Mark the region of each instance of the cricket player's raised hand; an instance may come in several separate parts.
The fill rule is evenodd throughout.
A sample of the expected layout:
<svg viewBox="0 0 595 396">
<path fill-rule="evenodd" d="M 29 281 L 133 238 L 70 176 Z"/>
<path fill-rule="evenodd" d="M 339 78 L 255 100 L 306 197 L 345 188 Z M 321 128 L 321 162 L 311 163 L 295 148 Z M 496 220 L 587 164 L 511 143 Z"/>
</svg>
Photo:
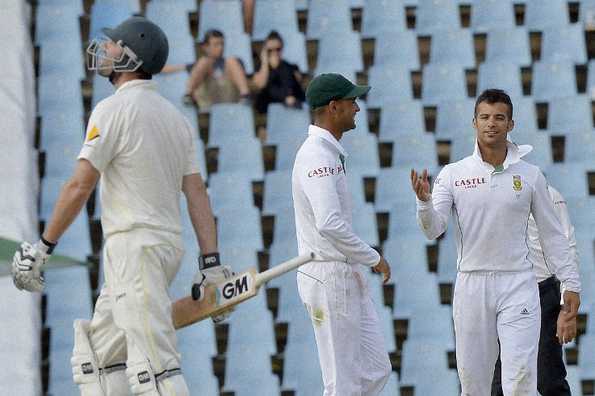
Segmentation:
<svg viewBox="0 0 595 396">
<path fill-rule="evenodd" d="M 373 272 L 377 273 L 381 273 L 383 276 L 383 284 L 385 284 L 390 280 L 391 274 L 390 266 L 386 260 L 381 255 L 379 262 L 373 267 L 372 268 Z"/>
<path fill-rule="evenodd" d="M 428 172 L 425 168 L 422 173 L 418 174 L 414 169 L 411 169 L 411 180 L 412 188 L 416 195 L 419 200 L 424 201 L 429 201 L 431 198 L 430 190 L 430 186 L 428 178 Z"/>
<path fill-rule="evenodd" d="M 51 256 L 54 244 L 46 244 L 41 240 L 35 244 L 31 244 L 27 242 L 23 242 L 15 253 L 13 258 L 12 269 L 12 276 L 15 286 L 20 290 L 25 290 L 31 292 L 42 292 L 45 284 L 44 279 L 41 274 L 41 268 Z"/>
</svg>

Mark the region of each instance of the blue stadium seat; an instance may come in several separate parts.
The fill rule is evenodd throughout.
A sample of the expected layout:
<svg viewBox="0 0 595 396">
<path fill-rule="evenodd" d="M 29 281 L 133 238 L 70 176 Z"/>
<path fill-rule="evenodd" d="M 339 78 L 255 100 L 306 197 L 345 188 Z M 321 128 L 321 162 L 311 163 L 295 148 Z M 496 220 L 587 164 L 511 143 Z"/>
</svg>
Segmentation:
<svg viewBox="0 0 595 396">
<path fill-rule="evenodd" d="M 307 11 L 308 9 L 308 0 L 295 0 L 296 7 L 296 11 Z"/>
<path fill-rule="evenodd" d="M 77 0 L 70 7 L 63 4 L 55 4 L 55 2 L 45 2 L 37 6 L 36 18 L 35 22 L 36 26 L 35 33 L 35 44 L 42 45 L 47 40 L 58 40 L 67 37 L 71 37 L 80 41 L 80 27 L 78 17 L 83 14 L 82 2 Z"/>
<path fill-rule="evenodd" d="M 384 304 L 383 286 L 382 277 L 378 274 L 374 273 L 369 269 L 365 269 L 365 277 L 364 282 L 366 282 L 369 292 L 377 313 L 382 335 L 383 335 L 385 346 L 385 350 L 390 353 L 396 351 L 396 346 L 394 334 L 394 329 L 392 313 L 390 307 Z"/>
<path fill-rule="evenodd" d="M 567 162 L 594 163 L 595 159 L 595 133 L 592 129 L 583 132 L 579 132 L 567 135 L 565 139 L 565 155 L 564 160 Z"/>
<path fill-rule="evenodd" d="M 348 188 L 351 194 L 352 204 L 355 210 L 361 206 L 366 205 L 365 189 L 364 176 L 354 171 L 351 171 L 346 174 Z"/>
<path fill-rule="evenodd" d="M 364 100 L 358 99 L 356 102 L 360 110 L 356 114 L 355 119 L 356 127 L 349 134 L 355 133 L 361 135 L 366 135 L 370 133 L 368 117 L 367 104 Z"/>
<path fill-rule="evenodd" d="M 449 140 L 456 136 L 474 134 L 472 123 L 474 116 L 474 101 L 471 99 L 456 100 L 440 102 L 437 107 L 436 122 L 436 129 L 435 134 L 437 140 Z"/>
<path fill-rule="evenodd" d="M 392 32 L 384 33 L 378 36 L 375 41 L 374 58 L 374 67 L 391 67 L 394 65 L 401 65 L 410 70 L 420 70 L 420 65 L 417 38 L 414 32 L 409 30 L 400 32 Z"/>
<path fill-rule="evenodd" d="M 405 9 L 401 0 L 380 0 L 378 1 L 366 1 L 363 11 L 362 22 L 362 38 L 379 38 L 386 35 L 389 32 L 403 32 L 407 29 L 405 14 Z"/>
<path fill-rule="evenodd" d="M 418 35 L 426 36 L 442 30 L 457 29 L 461 28 L 458 8 L 455 0 L 418 0 L 416 15 L 416 25 L 415 29 Z"/>
<path fill-rule="evenodd" d="M 241 3 L 239 0 L 228 0 L 224 1 L 212 0 L 201 1 L 199 13 L 199 26 L 198 39 L 202 42 L 207 31 L 211 29 L 216 29 L 222 31 L 226 37 L 229 35 L 235 35 L 244 32 Z"/>
<path fill-rule="evenodd" d="M 550 141 L 550 137 L 548 134 L 539 132 L 535 132 L 531 133 L 523 133 L 516 135 L 514 134 L 508 137 L 516 143 L 521 144 L 529 144 L 533 146 L 533 150 L 522 158 L 528 162 L 536 165 L 543 169 L 551 165 L 553 159 Z"/>
<path fill-rule="evenodd" d="M 80 81 L 76 76 L 73 78 L 62 72 L 55 71 L 38 77 L 38 112 L 42 117 L 51 112 L 55 112 L 66 111 L 66 109 L 74 115 L 80 116 L 81 120 L 83 115 L 83 105 Z"/>
<path fill-rule="evenodd" d="M 44 276 L 46 280 L 47 308 L 47 313 L 46 326 L 53 328 L 65 327 L 69 330 L 63 334 L 59 332 L 52 332 L 52 337 L 57 340 L 61 347 L 66 347 L 72 350 L 73 340 L 72 321 L 77 318 L 86 319 L 91 319 L 91 305 L 92 299 L 88 268 L 82 265 L 63 268 L 57 268 L 45 271 Z M 64 255 L 68 253 L 68 249 L 60 249 L 59 252 L 57 246 L 56 254 Z"/>
<path fill-rule="evenodd" d="M 254 126 L 254 119 L 252 109 L 248 106 L 235 103 L 221 103 L 212 105 L 210 112 L 209 133 L 208 147 L 221 147 L 244 141 L 251 140 L 255 137 Z"/>
<path fill-rule="evenodd" d="M 233 391 L 236 396 L 253 396 L 256 388 L 259 395 L 266 396 L 278 396 L 280 392 L 279 380 L 277 376 L 272 373 L 271 363 L 269 354 L 254 345 L 241 345 L 237 347 L 229 348 L 226 355 L 225 384 L 223 392 Z M 247 357 L 250 361 L 247 365 Z"/>
<path fill-rule="evenodd" d="M 283 58 L 288 62 L 297 65 L 301 73 L 308 73 L 308 63 L 307 59 L 305 37 L 303 33 L 299 32 L 285 32 L 282 36 L 284 44 L 283 45 Z"/>
<path fill-rule="evenodd" d="M 586 29 L 592 29 L 595 25 L 595 0 L 580 0 L 579 5 L 579 21 L 583 24 Z"/>
<path fill-rule="evenodd" d="M 269 104 L 267 119 L 267 144 L 279 145 L 288 140 L 293 140 L 297 137 L 305 138 L 310 122 L 310 115 L 308 109 L 292 109 L 278 103 Z"/>
<path fill-rule="evenodd" d="M 51 141 L 51 140 L 44 146 L 45 158 L 45 170 L 44 177 L 57 178 L 65 180 L 69 178 L 73 173 L 77 163 L 77 159 L 82 147 L 82 138 L 79 136 L 66 142 L 58 139 Z"/>
<path fill-rule="evenodd" d="M 595 98 L 595 60 L 590 60 L 588 64 L 588 72 L 587 85 L 586 92 L 591 98 Z"/>
<path fill-rule="evenodd" d="M 407 202 L 401 202 L 394 205 L 390 208 L 389 215 L 388 235 L 388 239 L 392 239 L 397 238 L 401 235 L 417 234 L 420 232 L 416 217 L 416 207 L 415 198 Z"/>
<path fill-rule="evenodd" d="M 471 17 L 471 29 L 477 33 L 487 33 L 491 30 L 505 28 L 513 28 L 515 25 L 515 21 L 514 6 L 511 0 L 475 0 L 472 2 Z"/>
<path fill-rule="evenodd" d="M 526 29 L 521 27 L 516 27 L 509 29 L 503 29 L 491 30 L 488 34 L 486 48 L 486 61 L 500 61 L 504 58 L 508 62 L 523 66 L 527 66 L 531 65 L 531 57 L 529 43 L 529 35 Z"/>
<path fill-rule="evenodd" d="M 549 133 L 556 135 L 566 135 L 576 133 L 587 133 L 593 129 L 593 118 L 590 98 L 584 95 L 553 99 L 549 102 L 548 111 L 548 119 L 547 128 Z"/>
<path fill-rule="evenodd" d="M 173 3 L 175 3 L 175 7 L 183 9 L 189 12 L 196 12 L 197 10 L 196 2 L 193 0 L 173 0 Z M 161 2 L 172 2 L 171 0 L 154 0 L 152 1 L 157 3 Z M 139 0 L 129 0 L 129 1 L 138 3 Z M 117 1 L 115 0 L 109 0 L 112 1 Z"/>
<path fill-rule="evenodd" d="M 546 102 L 557 98 L 577 95 L 577 90 L 574 65 L 569 61 L 562 61 L 553 63 L 540 61 L 534 63 L 533 67 L 532 88 L 532 93 L 533 97 L 536 102 Z"/>
<path fill-rule="evenodd" d="M 380 392 L 379 396 L 400 396 L 400 389 L 396 372 L 391 372 L 389 379 L 381 393 Z"/>
<path fill-rule="evenodd" d="M 237 172 L 241 172 L 248 176 L 253 180 L 262 180 L 264 177 L 264 168 L 262 156 L 262 150 L 260 142 L 255 138 L 251 140 L 245 139 L 240 146 L 235 144 L 223 146 L 219 148 L 218 163 L 218 173 Z"/>
<path fill-rule="evenodd" d="M 434 31 L 431 40 L 430 63 L 435 64 L 452 64 L 459 65 L 466 69 L 471 69 L 475 67 L 475 57 L 473 39 L 471 32 L 467 29 L 460 29 L 454 30 L 452 28 L 442 31 Z"/>
<path fill-rule="evenodd" d="M 277 322 L 288 322 L 291 324 L 296 316 L 300 316 L 304 314 L 304 306 L 298 293 L 297 283 L 295 278 L 296 274 L 292 274 L 287 276 L 283 283 L 279 285 L 278 303 L 277 312 Z"/>
<path fill-rule="evenodd" d="M 252 37 L 254 41 L 263 41 L 272 30 L 278 31 L 283 37 L 287 34 L 294 34 L 298 32 L 297 19 L 295 7 L 295 0 L 257 0 L 255 4 L 254 13 L 254 23 Z"/>
<path fill-rule="evenodd" d="M 339 69 L 347 63 L 354 72 L 360 72 L 364 70 L 360 34 L 352 31 L 344 31 L 322 36 L 319 40 L 318 49 L 317 65 L 315 75 L 332 70 Z"/>
<path fill-rule="evenodd" d="M 365 177 L 376 177 L 380 169 L 378 153 L 378 142 L 376 136 L 370 133 L 359 133 L 354 131 L 343 136 L 340 142 L 348 154 L 345 160 L 346 173 L 354 172 Z"/>
<path fill-rule="evenodd" d="M 41 124 L 40 149 L 45 150 L 49 147 L 58 143 L 67 145 L 71 148 L 78 147 L 77 155 L 82 147 L 85 132 L 83 124 L 83 119 L 79 115 L 68 112 L 60 111 L 51 111 L 42 116 Z M 75 160 L 69 159 L 73 161 L 73 166 L 76 159 L 76 155 L 74 155 Z"/>
<path fill-rule="evenodd" d="M 418 136 L 425 133 L 424 109 L 420 101 L 416 100 L 411 101 L 395 103 L 394 104 L 388 103 L 382 107 L 380 115 L 379 138 L 381 142 L 391 141 L 394 137 L 404 135 L 411 135 Z"/>
<path fill-rule="evenodd" d="M 93 108 L 102 100 L 111 95 L 115 92 L 115 89 L 111 83 L 110 83 L 108 78 L 103 77 L 98 74 L 94 74 L 93 79 L 92 106 Z"/>
<path fill-rule="evenodd" d="M 579 351 L 579 356 L 578 358 L 580 363 L 579 368 L 579 372 L 580 378 L 583 382 L 587 380 L 594 381 L 595 379 L 595 356 L 592 352 L 595 348 L 595 334 L 589 334 L 581 337 L 581 341 Z"/>
<path fill-rule="evenodd" d="M 386 103 L 392 103 L 405 100 L 409 101 L 413 99 L 410 70 L 405 65 L 390 65 L 386 64 L 381 66 L 372 66 L 369 71 L 369 84 L 373 87 L 367 95 L 367 102 L 368 108 L 380 108 Z"/>
<path fill-rule="evenodd" d="M 39 70 L 40 75 L 45 76 L 51 74 L 60 74 L 73 78 L 83 79 L 86 77 L 84 65 L 84 59 L 81 50 L 81 42 L 76 40 L 70 41 L 60 37 L 54 40 L 45 40 L 40 47 Z"/>
<path fill-rule="evenodd" d="M 292 236 L 288 236 L 284 239 L 278 238 L 280 239 L 274 241 L 269 250 L 270 254 L 269 259 L 269 269 L 298 255 L 297 240 L 295 236 L 295 229 Z M 275 288 L 282 288 L 288 285 L 296 284 L 296 273 L 290 272 L 273 279 L 268 283 L 268 287 Z M 290 216 L 292 222 L 294 216 Z"/>
<path fill-rule="evenodd" d="M 331 32 L 347 32 L 352 30 L 350 7 L 349 0 L 319 0 L 310 3 L 308 11 L 308 16 L 306 34 L 307 39 L 312 39 L 316 40 L 320 39 Z"/>
<path fill-rule="evenodd" d="M 585 216 L 584 213 L 595 213 L 595 200 L 592 196 L 586 197 L 567 197 L 565 196 L 570 217 L 577 233 L 587 233 L 595 227 L 595 218 L 592 216 Z M 566 192 L 561 191 L 562 195 Z M 553 184 L 557 187 L 557 185 Z"/>
<path fill-rule="evenodd" d="M 489 88 L 496 88 L 505 90 L 510 97 L 522 97 L 523 93 L 522 89 L 520 67 L 514 63 L 506 62 L 498 62 L 493 61 L 483 63 L 479 66 L 478 83 L 477 90 L 478 94 Z"/>
<path fill-rule="evenodd" d="M 581 25 L 576 24 L 565 27 L 549 27 L 543 31 L 540 60 L 544 61 L 553 62 L 564 61 L 569 60 L 576 64 L 585 64 L 587 61 L 587 57 L 584 32 Z"/>
<path fill-rule="evenodd" d="M 356 235 L 362 239 L 365 242 L 371 246 L 379 246 L 379 241 L 377 227 L 376 217 L 373 204 L 367 203 L 359 206 L 353 210 L 352 217 L 353 229 Z"/>
<path fill-rule="evenodd" d="M 397 136 L 392 139 L 393 147 L 393 152 L 392 167 L 403 167 L 407 169 L 414 168 L 428 168 L 431 172 L 438 167 L 436 143 L 433 134 L 429 133 L 416 135 L 407 135 Z"/>
<path fill-rule="evenodd" d="M 451 141 L 450 154 L 450 158 L 449 162 L 455 162 L 472 155 L 475 148 L 476 140 L 476 134 L 474 130 L 473 132 L 465 133 L 453 136 Z"/>
<path fill-rule="evenodd" d="M 410 188 L 410 168 L 394 168 L 382 168 L 377 179 L 376 193 L 375 198 L 375 205 L 377 212 L 389 212 L 394 205 L 400 203 L 409 203 L 416 199 L 408 194 L 403 194 L 404 188 Z"/>
<path fill-rule="evenodd" d="M 254 74 L 254 66 L 252 54 L 250 37 L 246 34 L 242 32 L 238 32 L 234 33 L 229 33 L 225 34 L 225 38 L 224 57 L 236 57 L 241 61 L 247 75 Z"/>
<path fill-rule="evenodd" d="M 274 229 L 273 240 L 274 244 L 282 243 L 284 246 L 286 243 L 290 243 L 292 247 L 295 241 L 297 244 L 295 223 L 294 216 L 294 211 L 289 206 L 285 212 L 275 216 L 274 223 Z M 295 252 L 297 248 L 295 249 L 290 249 Z"/>
<path fill-rule="evenodd" d="M 306 138 L 307 134 L 303 131 L 300 135 L 295 135 L 284 142 L 276 146 L 276 163 L 275 170 L 289 170 L 293 169 L 294 162 L 296 154 L 302 144 Z"/>
<path fill-rule="evenodd" d="M 536 110 L 534 100 L 530 97 L 518 97 L 516 98 L 512 97 L 513 107 L 513 119 L 515 123 L 513 131 L 513 140 L 527 133 L 534 133 L 538 130 Z"/>
<path fill-rule="evenodd" d="M 185 92 L 188 75 L 185 71 L 183 72 L 158 74 L 152 78 L 157 85 L 160 94 L 174 105 L 186 118 L 194 129 L 198 131 L 198 121 L 196 112 L 194 108 L 183 104 L 181 93 Z M 110 91 L 114 91 L 112 87 Z"/>
<path fill-rule="evenodd" d="M 456 278 L 457 270 L 458 257 L 456 245 L 455 232 L 455 226 L 453 218 L 451 217 L 448 223 L 447 229 L 439 243 L 438 256 L 438 268 L 437 275 L 439 283 L 449 283 L 454 284 Z"/>
<path fill-rule="evenodd" d="M 222 250 L 230 247 L 248 249 L 260 251 L 263 250 L 263 245 L 261 229 L 261 221 L 260 214 L 257 208 L 231 208 L 217 214 L 217 224 L 219 244 Z"/>
<path fill-rule="evenodd" d="M 226 322 L 229 324 L 229 329 L 227 345 L 228 351 L 236 349 L 236 347 L 250 346 L 260 352 L 270 355 L 277 353 L 272 314 L 267 308 L 266 293 L 258 293 L 256 296 L 237 306 L 233 313 Z"/>
<path fill-rule="evenodd" d="M 209 178 L 209 193 L 212 207 L 215 214 L 220 213 L 230 208 L 254 208 L 252 183 L 249 177 L 242 173 L 230 173 L 224 174 L 214 173 Z"/>
<path fill-rule="evenodd" d="M 292 205 L 291 172 L 287 170 L 282 171 L 277 171 L 267 172 L 265 175 L 265 179 L 263 199 L 263 215 L 277 215 L 283 213 L 286 209 Z"/>
<path fill-rule="evenodd" d="M 101 29 L 106 28 L 112 28 L 116 26 L 132 15 L 134 11 L 127 2 L 119 1 L 97 1 L 91 6 L 89 39 L 105 37 Z"/>
<path fill-rule="evenodd" d="M 258 256 L 257 251 L 240 248 L 235 248 L 231 246 L 221 251 L 221 260 L 222 262 L 231 266 L 234 272 L 238 273 L 249 269 L 254 267 L 258 269 Z"/>
<path fill-rule="evenodd" d="M 575 198 L 586 197 L 589 195 L 587 171 L 592 171 L 594 168 L 589 168 L 582 164 L 557 163 L 550 166 L 544 170 L 547 179 L 566 198 L 577 197 Z"/>
<path fill-rule="evenodd" d="M 525 0 L 525 25 L 529 31 L 542 31 L 549 27 L 566 27 L 569 23 L 569 17 L 567 3 L 565 0 L 550 0 L 545 8 L 541 0 Z"/>
<path fill-rule="evenodd" d="M 468 98 L 465 79 L 465 75 L 463 69 L 460 65 L 446 64 L 427 64 L 423 70 L 422 97 L 422 101 L 424 105 L 435 106 L 440 102 L 448 100 L 458 100 Z"/>
</svg>

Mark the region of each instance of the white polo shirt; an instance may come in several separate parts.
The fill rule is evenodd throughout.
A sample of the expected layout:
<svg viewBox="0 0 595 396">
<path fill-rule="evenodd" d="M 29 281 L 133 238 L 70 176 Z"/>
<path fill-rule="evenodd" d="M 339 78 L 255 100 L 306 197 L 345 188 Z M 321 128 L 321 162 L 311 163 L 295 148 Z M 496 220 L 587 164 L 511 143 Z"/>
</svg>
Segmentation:
<svg viewBox="0 0 595 396">
<path fill-rule="evenodd" d="M 168 101 L 159 94 L 155 83 L 149 80 L 134 80 L 125 83 L 112 95 L 97 104 L 89 120 L 85 141 L 78 158 L 87 160 L 101 173 L 100 194 L 102 209 L 101 220 L 105 236 L 139 227 L 168 231 L 181 234 L 180 197 L 183 176 L 200 172 L 192 128 L 182 114 Z"/>
<path fill-rule="evenodd" d="M 520 158 L 517 146 L 509 141 L 507 155 L 502 168 L 497 170 L 491 165 L 483 161 L 477 143 L 473 155 L 443 168 L 435 181 L 431 200 L 424 202 L 417 200 L 417 216 L 422 230 L 428 239 L 435 239 L 446 230 L 448 217 L 453 212 L 458 258 L 458 270 L 463 272 L 480 271 L 532 271 L 532 264 L 528 257 L 529 253 L 527 230 L 530 214 L 534 216 L 539 234 L 543 243 L 544 256 L 555 274 L 562 283 L 565 290 L 580 292 L 580 282 L 578 273 L 569 254 L 569 245 L 552 204 L 545 179 L 539 168 L 524 161 Z"/>
<path fill-rule="evenodd" d="M 292 188 L 299 253 L 314 252 L 318 260 L 327 261 L 336 261 L 373 266 L 379 262 L 380 255 L 355 234 L 352 227 L 352 204 L 345 174 L 344 163 L 347 154 L 341 145 L 330 132 L 314 125 L 310 125 L 307 138 L 297 153 L 292 174 Z"/>
</svg>

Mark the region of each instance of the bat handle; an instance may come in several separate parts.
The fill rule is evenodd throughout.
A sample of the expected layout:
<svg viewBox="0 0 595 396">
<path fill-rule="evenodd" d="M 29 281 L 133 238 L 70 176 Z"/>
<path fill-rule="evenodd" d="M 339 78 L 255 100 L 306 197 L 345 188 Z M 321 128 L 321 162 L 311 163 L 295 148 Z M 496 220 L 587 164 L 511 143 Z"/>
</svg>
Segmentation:
<svg viewBox="0 0 595 396">
<path fill-rule="evenodd" d="M 314 253 L 310 253 L 308 254 L 304 254 L 293 258 L 287 261 L 281 263 L 261 273 L 257 274 L 256 279 L 256 286 L 259 287 L 272 279 L 284 274 L 295 269 L 304 264 L 308 263 L 314 259 Z"/>
</svg>

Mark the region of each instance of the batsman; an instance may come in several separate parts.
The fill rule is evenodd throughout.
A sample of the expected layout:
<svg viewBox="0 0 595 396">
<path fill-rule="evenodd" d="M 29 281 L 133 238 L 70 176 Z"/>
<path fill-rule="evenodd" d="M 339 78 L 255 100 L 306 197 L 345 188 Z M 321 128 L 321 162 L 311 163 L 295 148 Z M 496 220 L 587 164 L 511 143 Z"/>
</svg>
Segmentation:
<svg viewBox="0 0 595 396">
<path fill-rule="evenodd" d="M 190 395 L 181 371 L 168 287 L 178 270 L 184 253 L 181 234 L 180 192 L 184 193 L 190 218 L 202 253 L 192 289 L 193 299 L 200 300 L 204 295 L 204 287 L 231 278 L 231 268 L 220 264 L 217 250 L 216 229 L 205 186 L 200 176 L 193 130 L 188 122 L 175 107 L 158 93 L 151 76 L 160 72 L 168 57 L 168 41 L 163 30 L 143 17 L 131 17 L 113 29 L 103 29 L 106 39 L 92 41 L 87 50 L 88 68 L 109 79 L 116 89 L 115 93 L 98 104 L 91 114 L 84 143 L 73 175 L 63 186 L 50 221 L 38 242 L 34 244 L 24 242 L 15 254 L 12 274 L 15 285 L 22 290 L 41 292 L 45 285 L 39 269 L 49 258 L 62 235 L 80 212 L 101 177 L 100 197 L 103 210 L 101 216 L 104 235 L 103 257 L 105 280 L 91 321 L 79 320 L 74 322 L 75 344 L 71 361 L 74 380 L 83 396 L 115 396 L 134 395 L 157 396 Z M 221 315 L 212 320 L 222 320 Z"/>
</svg>

